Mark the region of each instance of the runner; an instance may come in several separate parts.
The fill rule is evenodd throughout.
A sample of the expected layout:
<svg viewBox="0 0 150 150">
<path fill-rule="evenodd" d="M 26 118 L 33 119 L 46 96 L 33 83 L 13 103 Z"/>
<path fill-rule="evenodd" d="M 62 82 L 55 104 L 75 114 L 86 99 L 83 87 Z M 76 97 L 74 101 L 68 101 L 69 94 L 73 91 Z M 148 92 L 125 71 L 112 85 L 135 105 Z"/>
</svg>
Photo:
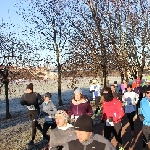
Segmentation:
<svg viewBox="0 0 150 150">
<path fill-rule="evenodd" d="M 112 91 L 113 97 L 119 100 L 121 99 L 121 95 L 118 93 L 116 91 L 115 85 L 110 85 L 110 87 Z"/>
<path fill-rule="evenodd" d="M 141 83 L 138 79 L 136 82 L 136 87 L 134 88 L 134 92 L 138 94 L 139 98 L 139 99 L 136 105 L 137 107 L 136 106 L 136 111 L 137 115 L 138 115 L 140 104 L 140 102 L 143 97 L 143 92 L 142 88 Z"/>
<path fill-rule="evenodd" d="M 101 91 L 101 86 L 99 85 L 97 80 L 95 79 L 93 80 L 92 81 L 92 85 L 90 87 L 90 92 L 92 92 L 92 98 L 94 102 L 95 100 L 95 105 L 97 109 L 98 106 L 100 101 Z"/>
<path fill-rule="evenodd" d="M 121 91 L 119 84 L 118 86 L 117 81 L 114 81 L 115 91 L 115 92 L 120 93 L 120 89 Z"/>
<path fill-rule="evenodd" d="M 133 119 L 135 115 L 136 111 L 136 104 L 137 104 L 139 99 L 139 95 L 136 93 L 132 91 L 132 85 L 128 84 L 127 87 L 127 93 L 126 91 L 122 97 L 122 101 L 125 102 L 125 113 L 127 114 L 127 118 L 128 118 L 131 129 L 131 135 L 134 136 L 134 123 Z"/>
<path fill-rule="evenodd" d="M 101 121 L 105 123 L 104 128 L 104 137 L 109 140 L 111 141 L 112 136 L 112 132 L 115 137 L 117 141 L 119 144 L 119 150 L 124 150 L 122 143 L 121 133 L 122 129 L 122 125 L 121 121 L 124 115 L 124 111 L 121 102 L 115 98 L 113 98 L 113 95 L 110 87 L 105 87 L 103 91 L 104 100 L 103 105 L 102 117 Z"/>
<path fill-rule="evenodd" d="M 28 110 L 28 114 L 32 123 L 32 140 L 27 144 L 30 145 L 34 145 L 34 141 L 36 133 L 36 126 L 37 128 L 38 129 L 41 131 L 42 134 L 42 128 L 40 124 L 38 124 L 37 117 L 38 117 L 39 109 L 39 104 L 40 106 L 43 102 L 43 99 L 42 99 L 40 94 L 35 92 L 33 92 L 33 85 L 31 82 L 28 86 L 27 84 L 26 92 L 21 98 L 21 102 L 20 100 L 21 105 L 26 105 Z M 40 100 L 40 102 L 37 101 Z"/>
<path fill-rule="evenodd" d="M 42 132 L 43 136 L 43 140 L 48 140 L 49 142 L 50 136 L 46 134 L 50 126 L 52 130 L 53 129 L 56 128 L 55 115 L 57 111 L 56 107 L 52 101 L 51 100 L 51 93 L 47 92 L 46 94 L 45 92 L 43 106 L 43 110 L 41 111 L 40 116 L 44 116 L 43 115 L 45 116 L 45 121 L 43 125 L 43 129 Z"/>
<path fill-rule="evenodd" d="M 97 134 L 93 134 L 93 123 L 91 117 L 86 114 L 84 114 L 77 118 L 75 125 L 75 131 L 76 135 L 70 136 L 68 139 L 66 144 L 65 145 L 63 150 L 115 150 L 115 149 L 111 143 L 103 137 L 102 136 Z"/>
<path fill-rule="evenodd" d="M 51 131 L 50 136 L 50 143 L 49 141 L 50 149 L 48 150 L 62 150 L 63 146 L 66 144 L 67 138 L 68 138 L 72 135 L 75 134 L 74 129 L 74 127 L 70 124 L 68 122 L 69 117 L 67 113 L 63 110 L 58 110 L 55 115 L 55 116 L 57 127 Z"/>
<path fill-rule="evenodd" d="M 73 122 L 76 121 L 76 120 L 80 115 L 85 114 L 89 114 L 87 115 L 91 116 L 93 115 L 93 111 L 91 106 L 87 99 L 82 95 L 82 92 L 80 88 L 76 88 L 74 91 L 74 94 L 72 99 L 70 103 L 69 112 L 68 111 L 69 116 Z"/>
<path fill-rule="evenodd" d="M 140 103 L 140 112 L 139 117 L 141 120 L 142 122 L 143 120 L 143 129 L 142 127 L 143 135 L 143 150 L 149 150 L 150 148 L 149 146 L 148 148 L 148 142 L 150 141 L 149 137 L 150 139 L 150 84 L 146 89 L 146 97 L 142 98 L 141 102 Z"/>
<path fill-rule="evenodd" d="M 121 90 L 122 96 L 125 92 L 126 87 L 127 89 L 127 84 L 126 80 L 123 80 L 121 84 Z"/>
</svg>

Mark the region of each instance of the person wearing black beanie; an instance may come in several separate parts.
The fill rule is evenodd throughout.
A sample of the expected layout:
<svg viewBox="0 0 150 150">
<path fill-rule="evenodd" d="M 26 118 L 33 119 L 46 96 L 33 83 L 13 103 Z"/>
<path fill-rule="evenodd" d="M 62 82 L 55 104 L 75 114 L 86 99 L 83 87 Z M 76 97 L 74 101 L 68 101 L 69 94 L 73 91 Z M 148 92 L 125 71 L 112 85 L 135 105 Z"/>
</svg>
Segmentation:
<svg viewBox="0 0 150 150">
<path fill-rule="evenodd" d="M 86 114 L 82 114 L 84 115 L 79 116 L 76 121 L 74 127 L 76 135 L 73 135 L 70 137 L 69 138 L 65 146 L 64 145 L 64 150 L 88 150 L 88 149 L 92 150 L 94 147 L 94 150 L 115 150 L 115 149 L 111 143 L 102 136 L 97 134 L 94 134 L 93 131 L 93 122 L 91 117 Z"/>
<path fill-rule="evenodd" d="M 85 114 L 83 115 L 81 115 L 77 120 L 75 123 L 75 127 L 74 125 L 75 129 L 76 130 L 80 131 L 93 132 L 93 122 L 92 118 Z"/>
<path fill-rule="evenodd" d="M 34 145 L 34 141 L 36 133 L 36 128 L 41 131 L 42 134 L 42 128 L 40 124 L 38 123 L 37 118 L 40 112 L 40 109 L 39 104 L 40 106 L 43 102 L 43 100 L 40 94 L 35 92 L 33 92 L 33 83 L 31 83 L 27 85 L 25 93 L 23 94 L 20 101 L 21 105 L 26 105 L 28 110 L 28 114 L 32 123 L 32 140 L 27 144 L 30 145 Z"/>
</svg>

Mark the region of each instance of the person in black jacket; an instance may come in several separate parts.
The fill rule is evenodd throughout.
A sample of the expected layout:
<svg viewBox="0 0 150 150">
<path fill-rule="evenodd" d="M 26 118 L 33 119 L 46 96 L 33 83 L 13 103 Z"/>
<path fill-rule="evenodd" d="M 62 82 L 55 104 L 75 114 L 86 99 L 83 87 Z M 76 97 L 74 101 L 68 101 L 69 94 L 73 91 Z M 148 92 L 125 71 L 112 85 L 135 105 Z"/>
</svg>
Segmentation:
<svg viewBox="0 0 150 150">
<path fill-rule="evenodd" d="M 64 146 L 63 150 L 115 150 L 114 146 L 111 144 L 112 143 L 103 137 L 103 136 L 96 134 L 93 133 L 93 121 L 91 117 L 86 114 L 82 114 L 84 115 L 79 116 L 76 121 L 75 124 L 74 128 L 75 130 L 75 134 L 73 134 L 70 136 L 68 136 L 68 138 Z M 54 128 L 53 132 L 55 130 Z"/>
<path fill-rule="evenodd" d="M 33 92 L 33 83 L 31 83 L 28 85 L 27 86 L 25 94 L 22 95 L 20 103 L 22 104 L 20 105 L 26 105 L 28 110 L 28 114 L 30 119 L 32 122 L 32 140 L 27 144 L 29 145 L 33 145 L 34 143 L 34 141 L 36 133 L 36 128 L 40 130 L 42 134 L 42 128 L 40 124 L 38 124 L 37 118 L 40 111 L 40 109 L 39 104 L 40 106 L 43 102 L 43 100 L 40 94 L 35 92 Z"/>
</svg>

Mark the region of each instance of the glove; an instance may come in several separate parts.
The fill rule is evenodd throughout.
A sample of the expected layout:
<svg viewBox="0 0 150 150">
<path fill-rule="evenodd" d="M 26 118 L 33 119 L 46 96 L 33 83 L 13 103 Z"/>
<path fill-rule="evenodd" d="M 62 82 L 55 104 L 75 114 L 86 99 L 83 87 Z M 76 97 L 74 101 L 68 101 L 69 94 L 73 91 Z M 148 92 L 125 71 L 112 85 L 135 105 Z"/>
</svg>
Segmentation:
<svg viewBox="0 0 150 150">
<path fill-rule="evenodd" d="M 139 117 L 141 121 L 144 121 L 145 119 L 145 117 L 141 114 L 139 114 Z"/>
<path fill-rule="evenodd" d="M 95 90 L 92 90 L 92 92 L 95 92 Z"/>
</svg>

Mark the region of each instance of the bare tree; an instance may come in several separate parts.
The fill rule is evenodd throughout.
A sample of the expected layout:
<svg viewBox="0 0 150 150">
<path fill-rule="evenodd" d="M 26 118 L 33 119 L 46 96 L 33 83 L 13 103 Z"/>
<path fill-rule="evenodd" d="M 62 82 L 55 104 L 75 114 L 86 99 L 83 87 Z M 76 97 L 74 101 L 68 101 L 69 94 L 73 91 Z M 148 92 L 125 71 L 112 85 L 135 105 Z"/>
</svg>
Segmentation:
<svg viewBox="0 0 150 150">
<path fill-rule="evenodd" d="M 57 67 L 58 75 L 58 95 L 59 105 L 62 105 L 61 90 L 62 65 L 65 59 L 66 52 L 68 51 L 67 38 L 68 40 L 69 31 L 70 33 L 69 28 L 67 24 L 67 20 L 65 20 L 65 15 L 64 17 L 63 11 L 59 11 L 62 9 L 60 4 L 59 6 L 59 1 L 49 1 L 43 0 L 45 1 L 39 1 L 33 0 L 31 4 L 31 6 L 32 10 L 27 14 L 23 11 L 23 17 L 26 21 L 34 23 L 35 26 L 34 31 L 35 29 L 41 38 L 41 41 L 38 42 L 45 48 L 42 50 L 48 53 L 45 56 L 45 63 L 48 64 L 53 64 Z M 22 10 L 24 10 L 25 9 L 21 5 Z"/>
</svg>

